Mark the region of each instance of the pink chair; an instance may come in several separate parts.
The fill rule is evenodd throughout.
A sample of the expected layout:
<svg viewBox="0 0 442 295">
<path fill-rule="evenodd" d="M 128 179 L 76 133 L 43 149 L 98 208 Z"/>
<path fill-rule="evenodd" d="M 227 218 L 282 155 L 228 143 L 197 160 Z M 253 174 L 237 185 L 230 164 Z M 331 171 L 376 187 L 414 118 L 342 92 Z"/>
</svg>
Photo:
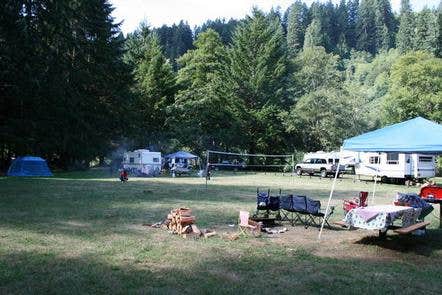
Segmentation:
<svg viewBox="0 0 442 295">
<path fill-rule="evenodd" d="M 250 213 L 247 211 L 240 211 L 239 216 L 239 229 L 242 234 L 247 234 L 248 231 L 252 233 L 255 236 L 260 235 L 261 231 L 262 223 L 260 222 L 256 222 L 252 220 L 250 220 Z"/>
</svg>

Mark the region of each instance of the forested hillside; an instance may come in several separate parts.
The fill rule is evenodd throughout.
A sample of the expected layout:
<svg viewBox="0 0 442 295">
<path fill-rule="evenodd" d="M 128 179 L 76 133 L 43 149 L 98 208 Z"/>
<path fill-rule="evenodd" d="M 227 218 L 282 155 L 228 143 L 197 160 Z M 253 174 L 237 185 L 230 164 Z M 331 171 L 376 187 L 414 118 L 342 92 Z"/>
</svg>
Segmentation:
<svg viewBox="0 0 442 295">
<path fill-rule="evenodd" d="M 118 147 L 131 148 L 147 147 L 164 151 L 180 148 L 188 148 L 201 155 L 205 149 L 270 153 L 291 153 L 295 151 L 331 150 L 339 147 L 343 139 L 384 125 L 420 116 L 442 123 L 442 4 L 436 9 L 412 10 L 408 0 L 402 0 L 400 13 L 394 14 L 389 0 L 342 0 L 339 4 L 316 2 L 309 6 L 297 0 L 286 11 L 272 10 L 267 13 L 255 9 L 242 20 L 210 20 L 193 29 L 183 20 L 177 25 L 153 28 L 141 23 L 138 30 L 124 37 L 111 17 L 112 7 L 107 1 L 95 0 L 54 1 L 48 0 L 5 0 L 0 3 L 0 79 L 1 107 L 0 114 L 1 156 L 4 166 L 12 155 L 35 154 L 48 158 L 52 164 L 62 168 L 86 167 L 91 160 L 108 155 Z"/>
</svg>

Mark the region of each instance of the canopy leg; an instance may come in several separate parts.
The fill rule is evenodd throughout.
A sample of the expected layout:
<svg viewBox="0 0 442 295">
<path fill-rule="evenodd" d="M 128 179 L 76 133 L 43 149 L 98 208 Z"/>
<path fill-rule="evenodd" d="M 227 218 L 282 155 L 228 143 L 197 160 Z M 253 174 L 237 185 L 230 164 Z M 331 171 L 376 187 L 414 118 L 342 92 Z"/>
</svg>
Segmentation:
<svg viewBox="0 0 442 295">
<path fill-rule="evenodd" d="M 327 205 L 324 218 L 323 219 L 321 225 L 321 226 L 318 237 L 319 241 L 321 238 L 321 237 L 324 225 L 325 225 L 326 218 L 325 217 L 328 216 L 328 215 L 330 204 L 333 194 L 335 187 L 336 182 L 339 174 L 339 163 L 336 168 L 336 170 L 329 197 L 327 204 Z"/>
</svg>

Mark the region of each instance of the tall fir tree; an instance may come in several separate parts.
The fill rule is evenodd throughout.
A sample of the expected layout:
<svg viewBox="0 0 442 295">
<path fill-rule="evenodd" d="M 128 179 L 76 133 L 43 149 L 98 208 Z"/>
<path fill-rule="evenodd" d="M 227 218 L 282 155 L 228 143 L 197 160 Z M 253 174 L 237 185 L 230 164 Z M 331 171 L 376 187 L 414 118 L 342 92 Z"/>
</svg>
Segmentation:
<svg viewBox="0 0 442 295">
<path fill-rule="evenodd" d="M 440 1 L 437 12 L 438 22 L 438 38 L 437 45 L 438 43 L 437 50 L 437 56 L 440 58 L 442 58 L 442 1 Z"/>
<path fill-rule="evenodd" d="M 413 45 L 414 23 L 414 17 L 412 9 L 409 0 L 401 0 L 401 7 L 399 21 L 399 29 L 396 38 L 396 46 L 401 53 L 404 53 L 408 51 L 413 49 Z"/>
<path fill-rule="evenodd" d="M 374 11 L 374 0 L 361 0 L 358 10 L 357 22 L 356 27 L 356 39 L 357 37 L 356 46 L 357 50 L 364 51 L 374 54 L 377 50 L 375 37 L 376 31 Z"/>
<path fill-rule="evenodd" d="M 298 0 L 290 6 L 288 10 L 287 29 L 287 40 L 288 52 L 290 56 L 295 56 L 303 47 L 305 31 L 307 27 L 308 17 L 308 9 L 305 3 Z"/>
<path fill-rule="evenodd" d="M 396 27 L 395 19 L 391 7 L 390 0 L 374 0 L 375 18 L 375 32 L 376 52 L 382 50 L 386 51 L 394 46 L 395 33 Z"/>
<path fill-rule="evenodd" d="M 251 16 L 247 16 L 245 20 L 238 27 L 234 35 L 230 56 L 229 72 L 227 76 L 233 97 L 239 103 L 238 112 L 243 121 L 243 134 L 246 141 L 247 151 L 252 152 L 273 152 L 283 149 L 284 145 L 283 131 L 279 117 L 282 107 L 288 104 L 287 85 L 287 76 L 288 70 L 286 54 L 286 45 L 282 27 L 279 21 L 273 17 L 268 17 L 261 11 L 254 9 Z"/>
<path fill-rule="evenodd" d="M 4 121 L 7 133 L 4 137 L 9 151 L 18 155 L 25 153 L 33 153 L 46 157 L 61 168 L 86 167 L 90 160 L 109 151 L 110 141 L 121 134 L 122 128 L 114 118 L 119 117 L 124 107 L 123 99 L 126 95 L 129 76 L 124 65 L 121 61 L 121 43 L 118 26 L 114 24 L 111 15 L 113 8 L 107 1 L 96 0 L 86 1 L 50 1 L 37 0 L 33 1 L 2 1 L 1 34 L 0 38 L 7 48 L 5 54 L 1 59 L 23 71 L 8 70 L 14 80 L 6 83 L 8 99 L 8 114 Z M 1 79 L 8 76 L 3 73 Z"/>
<path fill-rule="evenodd" d="M 167 136 L 166 124 L 167 114 L 166 109 L 174 102 L 175 88 L 175 79 L 171 64 L 163 54 L 159 39 L 154 32 L 149 38 L 148 45 L 143 57 L 139 62 L 135 70 L 136 90 L 138 97 L 138 103 L 136 107 L 139 111 L 138 126 L 139 124 L 139 131 L 135 136 L 135 143 L 138 147 L 153 146 L 158 146 L 162 144 Z"/>
<path fill-rule="evenodd" d="M 304 49 L 313 47 L 317 46 L 321 46 L 325 47 L 325 39 L 320 20 L 318 19 L 313 19 L 313 20 L 307 28 L 305 35 L 304 44 Z"/>
<path fill-rule="evenodd" d="M 224 82 L 224 78 L 227 60 L 227 52 L 218 33 L 211 29 L 199 34 L 194 44 L 195 49 L 187 52 L 179 59 L 180 68 L 177 78 L 177 82 L 179 89 L 174 104 L 169 109 L 170 115 L 167 123 L 173 128 L 175 136 L 182 145 L 189 147 L 199 154 L 208 149 L 215 149 L 228 150 L 233 147 L 238 146 L 241 139 L 236 118 L 232 101 Z"/>
<path fill-rule="evenodd" d="M 394 17 L 389 0 L 362 0 L 359 5 L 356 29 L 357 42 L 356 47 L 359 50 L 366 51 L 372 54 L 374 54 L 382 50 L 387 50 L 394 46 L 395 26 L 396 26 Z"/>
<path fill-rule="evenodd" d="M 218 18 L 214 20 L 209 20 L 200 26 L 196 27 L 195 32 L 195 37 L 197 38 L 200 33 L 204 32 L 209 29 L 212 29 L 216 31 L 225 45 L 230 44 L 232 39 L 232 36 L 238 22 L 237 20 L 233 19 L 231 19 L 227 21 L 224 19 L 220 19 Z"/>
<path fill-rule="evenodd" d="M 433 11 L 427 8 L 425 8 L 417 14 L 416 17 L 414 34 L 413 43 L 413 50 L 423 50 L 429 52 L 433 54 L 437 54 L 437 51 L 440 45 L 438 44 L 439 32 L 439 28 L 438 19 L 435 11 Z"/>
<path fill-rule="evenodd" d="M 356 32 L 356 26 L 358 22 L 358 20 L 359 0 L 349 0 L 347 4 L 348 14 L 347 24 L 347 28 L 345 34 L 346 39 L 347 43 L 350 48 L 356 48 L 357 39 Z"/>
<path fill-rule="evenodd" d="M 174 24 L 171 26 L 164 25 L 161 27 L 153 30 L 158 36 L 160 41 L 160 45 L 164 48 L 164 52 L 165 56 L 169 59 L 175 70 L 177 66 L 176 60 L 188 50 L 193 48 L 193 34 L 191 29 L 187 22 L 181 20 L 178 24 Z"/>
</svg>

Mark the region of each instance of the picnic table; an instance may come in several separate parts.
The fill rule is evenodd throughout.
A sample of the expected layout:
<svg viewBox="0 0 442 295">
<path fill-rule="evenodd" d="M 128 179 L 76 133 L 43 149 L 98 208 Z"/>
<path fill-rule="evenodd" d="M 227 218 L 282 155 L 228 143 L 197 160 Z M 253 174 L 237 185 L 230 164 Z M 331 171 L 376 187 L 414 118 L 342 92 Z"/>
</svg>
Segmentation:
<svg viewBox="0 0 442 295">
<path fill-rule="evenodd" d="M 376 205 L 374 206 L 360 207 L 350 210 L 346 215 L 344 219 L 345 223 L 353 227 L 372 230 L 379 230 L 380 236 L 385 235 L 388 229 L 394 228 L 394 221 L 400 218 L 402 221 L 402 228 L 407 228 L 414 225 L 421 212 L 422 208 L 415 208 L 406 206 L 386 205 Z"/>
</svg>

